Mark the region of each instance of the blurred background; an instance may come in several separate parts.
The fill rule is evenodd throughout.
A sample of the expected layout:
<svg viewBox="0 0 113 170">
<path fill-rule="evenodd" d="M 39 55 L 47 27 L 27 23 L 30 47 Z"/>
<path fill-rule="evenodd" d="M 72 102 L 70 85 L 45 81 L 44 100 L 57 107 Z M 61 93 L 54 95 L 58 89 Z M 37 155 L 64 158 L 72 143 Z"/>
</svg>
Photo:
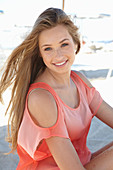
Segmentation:
<svg viewBox="0 0 113 170">
<path fill-rule="evenodd" d="M 31 30 L 34 23 L 38 16 L 42 12 L 47 8 L 51 7 L 55 7 L 63 9 L 71 18 L 73 20 L 74 24 L 78 26 L 81 39 L 81 51 L 76 57 L 75 61 L 72 67 L 73 70 L 78 70 L 82 72 L 100 92 L 104 100 L 105 100 L 113 107 L 113 52 L 113 0 L 40 0 L 0 0 L 0 69 L 14 48 L 20 44 Z M 16 155 L 4 156 L 3 153 L 9 151 L 8 144 L 4 140 L 6 133 L 7 117 L 4 117 L 4 113 L 8 102 L 10 97 L 10 89 L 4 93 L 5 106 L 0 104 L 0 170 L 11 170 L 16 169 L 18 161 L 18 156 Z M 111 130 L 107 127 L 99 122 L 95 117 L 90 133 L 88 143 L 89 148 L 93 151 L 97 150 L 99 148 L 106 143 L 113 139 L 113 135 L 111 135 Z M 95 129 L 95 133 L 91 133 L 94 131 Z"/>
<path fill-rule="evenodd" d="M 112 11 L 113 1 L 111 0 L 78 0 L 41 0 L 41 2 L 38 0 L 0 0 L 0 68 L 3 63 L 14 48 L 22 42 L 25 37 L 29 32 L 31 30 L 34 23 L 37 18 L 42 11 L 49 7 L 57 7 L 63 9 L 69 15 L 70 15 L 74 23 L 78 26 L 81 37 L 82 48 L 79 54 L 76 58 L 73 69 L 90 69 L 90 65 L 92 69 L 97 68 L 102 69 L 103 74 L 105 79 L 105 76 L 109 77 L 113 75 L 112 72 L 112 63 L 113 45 L 113 9 Z"/>
</svg>

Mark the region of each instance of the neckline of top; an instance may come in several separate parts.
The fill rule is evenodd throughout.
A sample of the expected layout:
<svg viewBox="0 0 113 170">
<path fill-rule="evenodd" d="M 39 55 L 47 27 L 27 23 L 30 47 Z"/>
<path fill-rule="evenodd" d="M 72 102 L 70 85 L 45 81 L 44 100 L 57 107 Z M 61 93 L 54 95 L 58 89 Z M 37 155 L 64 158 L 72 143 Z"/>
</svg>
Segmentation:
<svg viewBox="0 0 113 170">
<path fill-rule="evenodd" d="M 73 110 L 77 110 L 80 106 L 81 100 L 81 96 L 79 87 L 75 80 L 74 80 L 73 76 L 72 72 L 70 76 L 72 80 L 76 86 L 78 93 L 79 99 L 79 103 L 77 107 L 73 108 L 69 106 L 64 102 L 63 101 L 58 95 L 55 91 L 51 86 L 44 82 L 36 82 L 31 84 L 31 88 L 32 86 L 36 86 L 39 85 L 39 88 L 44 88 L 45 90 L 49 90 L 47 91 L 51 92 L 51 94 L 55 96 L 61 101 L 63 105 L 67 107 L 68 109 Z M 32 88 L 31 92 L 33 90 Z M 47 87 L 45 88 L 43 87 Z"/>
</svg>

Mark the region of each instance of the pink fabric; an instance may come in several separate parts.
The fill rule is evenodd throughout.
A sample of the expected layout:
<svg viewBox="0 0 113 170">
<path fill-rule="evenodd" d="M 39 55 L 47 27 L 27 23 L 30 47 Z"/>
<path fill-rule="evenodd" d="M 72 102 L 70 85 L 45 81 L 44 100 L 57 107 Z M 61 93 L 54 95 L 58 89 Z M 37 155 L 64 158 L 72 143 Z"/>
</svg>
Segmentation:
<svg viewBox="0 0 113 170">
<path fill-rule="evenodd" d="M 50 86 L 45 83 L 41 82 L 32 84 L 29 89 L 26 101 L 25 109 L 23 119 L 19 130 L 18 137 L 18 144 L 17 151 L 20 158 L 20 161 L 18 165 L 17 170 L 27 170 L 31 169 L 35 170 L 59 170 L 59 169 L 54 160 L 50 152 L 45 140 L 46 138 L 50 138 L 52 136 L 59 136 L 65 138 L 69 138 L 77 152 L 82 164 L 84 165 L 89 162 L 91 157 L 91 153 L 89 149 L 88 149 L 86 145 L 87 135 L 90 127 L 91 121 L 93 117 L 96 113 L 102 102 L 102 99 L 100 95 L 96 90 L 95 88 L 89 88 L 85 82 L 74 72 L 72 71 L 71 73 L 71 77 L 78 89 L 80 100 L 79 106 L 75 109 L 71 108 L 64 103 Z M 50 92 L 53 96 L 56 102 L 58 109 L 58 119 L 55 125 L 49 128 L 42 128 L 38 126 L 35 124 L 30 116 L 27 104 L 27 99 L 29 94 L 32 90 L 37 88 L 41 88 L 46 90 Z M 43 141 L 39 148 L 37 149 L 38 144 L 42 141 L 43 139 Z"/>
</svg>

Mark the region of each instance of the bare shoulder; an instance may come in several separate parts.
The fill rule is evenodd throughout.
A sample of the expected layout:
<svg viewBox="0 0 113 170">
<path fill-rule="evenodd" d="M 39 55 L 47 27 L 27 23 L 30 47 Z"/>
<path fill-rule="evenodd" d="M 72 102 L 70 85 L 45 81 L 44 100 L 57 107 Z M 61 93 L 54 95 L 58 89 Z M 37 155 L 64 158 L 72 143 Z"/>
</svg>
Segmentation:
<svg viewBox="0 0 113 170">
<path fill-rule="evenodd" d="M 91 89 L 93 87 L 91 83 L 87 78 L 85 75 L 78 71 L 73 71 L 87 84 Z"/>
<path fill-rule="evenodd" d="M 54 98 L 50 92 L 44 89 L 36 88 L 38 89 L 33 90 L 29 96 L 28 101 L 28 108 L 31 115 L 35 121 L 36 123 L 37 124 L 42 127 L 50 127 L 54 125 L 56 123 L 57 119 L 57 107 L 56 102 Z"/>
</svg>

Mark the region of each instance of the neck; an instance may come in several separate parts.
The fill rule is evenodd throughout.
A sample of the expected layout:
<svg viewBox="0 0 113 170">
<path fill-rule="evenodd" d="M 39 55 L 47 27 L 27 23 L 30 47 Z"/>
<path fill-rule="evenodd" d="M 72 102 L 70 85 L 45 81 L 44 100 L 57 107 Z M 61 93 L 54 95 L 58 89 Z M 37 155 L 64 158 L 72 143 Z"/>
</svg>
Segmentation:
<svg viewBox="0 0 113 170">
<path fill-rule="evenodd" d="M 52 86 L 63 87 L 70 87 L 71 85 L 71 79 L 70 78 L 71 70 L 67 72 L 62 74 L 49 71 L 50 70 L 46 69 L 46 75 L 49 81 L 52 85 Z"/>
</svg>

